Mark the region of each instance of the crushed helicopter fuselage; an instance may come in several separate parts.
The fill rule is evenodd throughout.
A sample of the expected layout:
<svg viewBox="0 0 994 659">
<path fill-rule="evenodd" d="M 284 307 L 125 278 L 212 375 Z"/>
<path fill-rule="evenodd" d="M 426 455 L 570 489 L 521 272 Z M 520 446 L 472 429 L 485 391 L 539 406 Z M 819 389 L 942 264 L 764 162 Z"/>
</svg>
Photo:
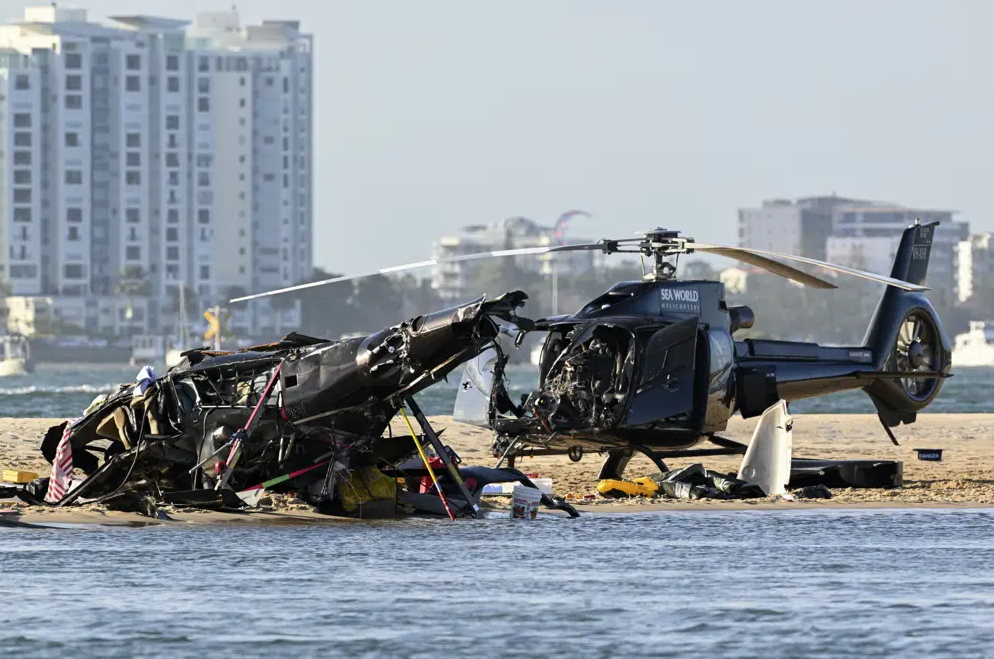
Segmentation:
<svg viewBox="0 0 994 659">
<path fill-rule="evenodd" d="M 69 446 L 72 465 L 88 477 L 52 504 L 63 505 L 111 500 L 125 493 L 146 495 L 156 501 L 186 502 L 249 501 L 262 489 L 273 492 L 291 491 L 323 512 L 349 514 L 365 501 L 397 495 L 398 478 L 419 478 L 417 458 L 422 437 L 437 438 L 411 397 L 495 343 L 500 318 L 517 323 L 528 322 L 513 315 L 528 297 L 523 292 L 512 292 L 492 300 L 481 299 L 410 320 L 368 336 L 329 341 L 292 333 L 278 342 L 237 352 L 187 351 L 182 362 L 161 377 L 122 385 L 116 392 L 95 401 L 82 417 L 49 429 L 41 448 L 50 463 Z M 418 414 L 424 436 L 395 436 L 388 430 L 391 419 L 406 404 Z M 460 514 L 472 513 L 480 492 L 469 492 L 461 500 Z M 458 471 L 440 476 L 440 488 L 444 479 L 459 481 Z M 513 472 L 501 475 L 517 479 Z"/>
</svg>

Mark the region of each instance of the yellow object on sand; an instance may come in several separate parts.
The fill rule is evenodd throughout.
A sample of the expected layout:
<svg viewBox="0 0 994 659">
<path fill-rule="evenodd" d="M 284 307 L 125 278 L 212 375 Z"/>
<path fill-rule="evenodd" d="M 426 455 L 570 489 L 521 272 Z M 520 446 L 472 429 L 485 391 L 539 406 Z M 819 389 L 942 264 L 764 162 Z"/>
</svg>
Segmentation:
<svg viewBox="0 0 994 659">
<path fill-rule="evenodd" d="M 11 469 L 4 469 L 0 481 L 5 482 L 21 484 L 29 483 L 39 477 L 38 473 Z"/>
<path fill-rule="evenodd" d="M 642 477 L 633 481 L 606 479 L 600 481 L 597 487 L 598 492 L 603 496 L 607 498 L 621 498 L 638 496 L 649 497 L 654 497 L 658 490 L 658 485 L 649 477 Z"/>
<path fill-rule="evenodd" d="M 393 478 L 385 475 L 375 467 L 361 467 L 352 472 L 348 481 L 340 482 L 338 486 L 339 497 L 345 510 L 351 513 L 365 503 L 372 500 L 396 500 L 398 482 Z"/>
</svg>

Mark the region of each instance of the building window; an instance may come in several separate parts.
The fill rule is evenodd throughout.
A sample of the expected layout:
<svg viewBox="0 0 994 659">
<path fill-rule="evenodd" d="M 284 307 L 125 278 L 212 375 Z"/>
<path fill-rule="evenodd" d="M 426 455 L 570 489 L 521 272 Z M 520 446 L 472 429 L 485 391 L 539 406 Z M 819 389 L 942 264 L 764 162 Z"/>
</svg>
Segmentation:
<svg viewBox="0 0 994 659">
<path fill-rule="evenodd" d="M 30 203 L 32 198 L 31 192 L 31 188 L 15 188 L 13 191 L 13 199 L 15 203 Z"/>
<path fill-rule="evenodd" d="M 269 182 L 273 181 L 274 179 L 274 174 L 270 173 L 266 173 L 263 177 L 264 181 Z"/>
<path fill-rule="evenodd" d="M 126 217 L 126 221 L 130 223 L 139 223 L 141 219 L 140 209 L 136 208 L 127 208 L 125 213 Z"/>
<path fill-rule="evenodd" d="M 178 229 L 174 227 L 171 227 L 166 229 L 166 238 L 167 242 L 177 242 L 179 238 L 178 237 Z"/>
<path fill-rule="evenodd" d="M 15 170 L 13 175 L 14 183 L 15 184 L 31 185 L 31 170 Z"/>
<path fill-rule="evenodd" d="M 198 92 L 202 94 L 208 94 L 210 91 L 210 78 L 206 77 L 201 77 L 197 79 L 198 87 Z"/>
<path fill-rule="evenodd" d="M 82 209 L 78 207 L 70 207 L 66 209 L 66 221 L 72 223 L 78 223 L 82 222 Z"/>
<path fill-rule="evenodd" d="M 32 145 L 31 132 L 14 132 L 14 146 L 26 147 L 30 147 Z"/>
<path fill-rule="evenodd" d="M 210 267 L 207 265 L 200 265 L 200 280 L 210 280 Z"/>
<path fill-rule="evenodd" d="M 68 91 L 82 91 L 82 76 L 77 74 L 73 75 L 67 75 L 65 79 L 65 89 Z"/>
<path fill-rule="evenodd" d="M 198 209 L 198 223 L 203 224 L 210 224 L 210 211 L 207 209 Z"/>
<path fill-rule="evenodd" d="M 167 79 L 167 91 L 175 93 L 180 91 L 180 80 L 178 76 L 169 76 Z"/>
<path fill-rule="evenodd" d="M 202 72 L 209 71 L 209 57 L 200 57 L 198 61 L 198 70 Z"/>
<path fill-rule="evenodd" d="M 140 80 L 140 76 L 127 76 L 125 83 L 126 91 L 131 92 L 139 92 L 141 88 Z"/>
<path fill-rule="evenodd" d="M 31 114 L 27 113 L 17 113 L 13 115 L 13 123 L 14 127 L 19 128 L 31 128 Z"/>
<path fill-rule="evenodd" d="M 178 261 L 180 257 L 179 256 L 179 248 L 174 246 L 168 246 L 166 252 L 166 256 L 167 260 L 174 261 Z"/>
<path fill-rule="evenodd" d="M 130 151 L 126 153 L 126 166 L 131 167 L 141 167 L 141 161 L 140 152 Z"/>
<path fill-rule="evenodd" d="M 283 83 L 283 92 L 285 93 L 289 93 L 289 79 L 285 77 L 284 77 L 282 81 Z"/>
<path fill-rule="evenodd" d="M 197 175 L 197 183 L 199 187 L 210 187 L 210 177 L 209 172 L 205 171 L 200 171 Z"/>
<path fill-rule="evenodd" d="M 196 163 L 197 167 L 205 168 L 209 168 L 212 163 L 212 156 L 209 154 L 198 154 L 196 159 Z"/>
<path fill-rule="evenodd" d="M 172 186 L 179 186 L 179 177 L 178 172 L 174 170 L 168 173 L 168 184 Z"/>
<path fill-rule="evenodd" d="M 126 56 L 126 69 L 130 71 L 137 71 L 141 69 L 141 56 L 132 54 Z"/>
<path fill-rule="evenodd" d="M 167 152 L 165 160 L 167 167 L 171 168 L 175 168 L 179 167 L 179 158 L 177 152 Z"/>
<path fill-rule="evenodd" d="M 31 209 L 23 207 L 15 207 L 13 214 L 13 220 L 16 222 L 31 222 L 32 218 L 31 213 Z"/>
<path fill-rule="evenodd" d="M 14 151 L 14 165 L 26 165 L 28 166 L 32 164 L 31 151 Z"/>
<path fill-rule="evenodd" d="M 168 135 L 167 148 L 174 149 L 178 148 L 178 142 L 176 133 L 171 133 Z"/>
<path fill-rule="evenodd" d="M 30 83 L 28 75 L 16 75 L 15 78 L 15 84 L 14 86 L 16 90 L 26 90 L 30 89 Z"/>
<path fill-rule="evenodd" d="M 83 279 L 83 264 L 65 264 L 63 270 L 65 279 Z"/>
<path fill-rule="evenodd" d="M 64 138 L 65 147 L 70 147 L 70 148 L 79 146 L 79 137 L 78 133 L 74 132 L 66 132 Z"/>
<path fill-rule="evenodd" d="M 166 115 L 166 130 L 179 130 L 179 115 Z"/>
<path fill-rule="evenodd" d="M 82 68 L 82 56 L 78 53 L 65 53 L 63 59 L 65 69 L 77 70 Z"/>
<path fill-rule="evenodd" d="M 210 110 L 209 97 L 198 97 L 198 112 L 207 112 Z"/>
<path fill-rule="evenodd" d="M 80 235 L 78 226 L 69 226 L 67 232 L 67 239 L 72 242 L 80 241 L 79 240 Z"/>
<path fill-rule="evenodd" d="M 168 55 L 166 58 L 166 63 L 165 67 L 167 71 L 179 71 L 179 57 L 176 55 Z"/>
<path fill-rule="evenodd" d="M 137 186 L 141 184 L 141 176 L 139 171 L 128 171 L 126 174 L 126 184 L 130 186 Z"/>
<path fill-rule="evenodd" d="M 274 78 L 270 76 L 271 77 L 266 77 L 265 82 L 266 86 L 273 86 L 274 82 Z"/>
<path fill-rule="evenodd" d="M 127 133 L 126 136 L 126 144 L 127 148 L 137 149 L 141 147 L 141 137 L 140 133 Z"/>
<path fill-rule="evenodd" d="M 68 169 L 64 173 L 64 178 L 65 184 L 70 185 L 82 185 L 82 170 Z"/>
<path fill-rule="evenodd" d="M 78 94 L 65 94 L 65 108 L 68 109 L 75 110 L 82 109 L 83 105 L 82 96 Z"/>
<path fill-rule="evenodd" d="M 178 224 L 178 210 L 174 208 L 167 209 L 167 223 L 174 224 Z"/>
<path fill-rule="evenodd" d="M 141 248 L 138 246 L 127 246 L 125 252 L 125 260 L 130 261 L 141 261 Z"/>
</svg>

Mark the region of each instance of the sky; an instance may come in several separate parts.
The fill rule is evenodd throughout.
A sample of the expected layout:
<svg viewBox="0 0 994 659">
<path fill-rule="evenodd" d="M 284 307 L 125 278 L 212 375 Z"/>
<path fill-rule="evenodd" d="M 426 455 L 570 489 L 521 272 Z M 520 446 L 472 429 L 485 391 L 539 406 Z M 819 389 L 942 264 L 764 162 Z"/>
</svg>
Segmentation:
<svg viewBox="0 0 994 659">
<path fill-rule="evenodd" d="M 696 0 L 475 0 L 242 0 L 236 4 L 244 22 L 296 18 L 315 38 L 315 264 L 336 272 L 357 272 L 427 258 L 433 241 L 466 225 L 522 215 L 551 224 L 562 211 L 578 207 L 594 217 L 576 219 L 569 232 L 576 238 L 625 238 L 652 226 L 675 228 L 702 241 L 735 244 L 737 208 L 759 205 L 763 199 L 834 193 L 958 211 L 974 230 L 994 230 L 994 196 L 989 192 L 994 138 L 994 42 L 987 34 L 994 23 L 994 3 L 985 1 L 858 0 Z M 87 8 L 93 21 L 124 12 L 191 18 L 198 11 L 226 10 L 231 3 L 206 0 L 91 0 L 60 5 Z M 44 3 L 1 0 L 0 18 L 17 19 L 25 6 Z"/>
</svg>

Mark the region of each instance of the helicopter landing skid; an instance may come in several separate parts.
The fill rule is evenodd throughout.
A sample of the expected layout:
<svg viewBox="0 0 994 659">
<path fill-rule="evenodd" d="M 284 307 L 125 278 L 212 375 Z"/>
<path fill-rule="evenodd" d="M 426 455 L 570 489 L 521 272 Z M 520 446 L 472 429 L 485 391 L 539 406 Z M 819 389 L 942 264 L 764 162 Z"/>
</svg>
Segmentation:
<svg viewBox="0 0 994 659">
<path fill-rule="evenodd" d="M 650 459 L 661 472 L 669 471 L 664 459 L 675 458 L 733 455 L 744 455 L 748 445 L 712 434 L 707 440 L 719 448 L 655 450 L 640 445 L 629 448 L 609 449 L 597 479 L 602 480 L 610 479 L 621 480 L 624 472 L 637 451 Z M 566 449 L 544 448 L 520 448 L 506 455 L 508 468 L 515 468 L 516 458 L 561 455 L 570 455 L 570 451 Z"/>
</svg>

